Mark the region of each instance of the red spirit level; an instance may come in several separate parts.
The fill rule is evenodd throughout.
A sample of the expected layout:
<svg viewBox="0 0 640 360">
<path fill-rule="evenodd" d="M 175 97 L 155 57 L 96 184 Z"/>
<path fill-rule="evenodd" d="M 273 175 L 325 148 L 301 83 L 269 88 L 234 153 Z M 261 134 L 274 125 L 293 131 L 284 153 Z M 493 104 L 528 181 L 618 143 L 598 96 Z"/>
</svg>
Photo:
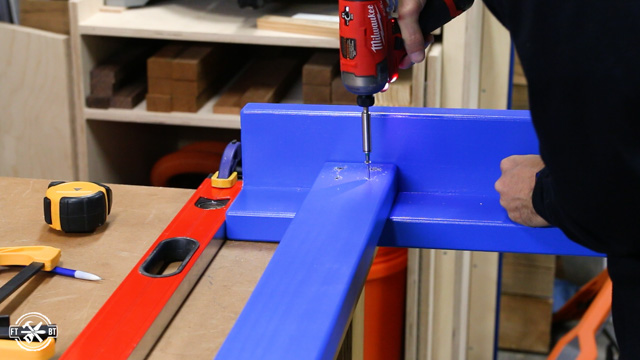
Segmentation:
<svg viewBox="0 0 640 360">
<path fill-rule="evenodd" d="M 213 188 L 211 179 L 206 179 L 98 312 L 63 355 L 62 360 L 85 360 L 141 358 L 146 356 L 190 291 L 223 244 L 225 236 L 224 225 L 226 211 L 241 189 L 241 182 L 230 183 L 228 188 Z"/>
</svg>

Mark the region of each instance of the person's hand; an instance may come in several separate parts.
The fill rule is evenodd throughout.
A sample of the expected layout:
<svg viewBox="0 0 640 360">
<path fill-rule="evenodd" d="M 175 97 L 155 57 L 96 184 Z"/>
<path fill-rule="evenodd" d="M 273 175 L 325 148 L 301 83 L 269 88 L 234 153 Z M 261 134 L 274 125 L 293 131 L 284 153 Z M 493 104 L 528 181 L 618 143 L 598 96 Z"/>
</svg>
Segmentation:
<svg viewBox="0 0 640 360">
<path fill-rule="evenodd" d="M 426 40 L 423 35 L 418 22 L 420 13 L 425 4 L 426 0 L 399 0 L 398 11 L 398 22 L 406 50 L 408 55 L 403 58 L 399 66 L 402 70 L 410 67 L 414 64 L 425 60 L 425 49 L 433 40 L 433 36 L 429 35 Z"/>
<path fill-rule="evenodd" d="M 540 227 L 549 226 L 550 224 L 537 214 L 533 208 L 532 197 L 534 187 L 536 179 L 536 173 L 543 169 L 545 165 L 539 155 L 515 155 L 503 159 L 500 165 L 502 173 L 501 177 L 495 182 L 495 188 L 500 195 L 500 204 L 507 210 L 509 218 L 515 222 L 524 225 L 534 227 Z"/>
</svg>

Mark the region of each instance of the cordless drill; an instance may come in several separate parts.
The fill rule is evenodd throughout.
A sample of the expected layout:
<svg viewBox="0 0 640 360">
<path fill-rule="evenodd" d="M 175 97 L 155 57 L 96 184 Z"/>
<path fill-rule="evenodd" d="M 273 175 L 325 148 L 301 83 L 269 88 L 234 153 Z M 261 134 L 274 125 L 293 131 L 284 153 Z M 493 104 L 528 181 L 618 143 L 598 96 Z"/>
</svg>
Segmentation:
<svg viewBox="0 0 640 360">
<path fill-rule="evenodd" d="M 397 8 L 397 0 L 339 0 L 340 22 L 339 30 L 341 55 L 340 62 L 342 81 L 347 90 L 357 95 L 357 103 L 362 109 L 362 139 L 365 164 L 370 165 L 371 140 L 370 131 L 370 116 L 369 107 L 374 105 L 374 94 L 385 90 L 398 76 L 398 66 L 403 57 L 407 55 L 395 15 Z M 419 23 L 424 36 L 437 29 L 469 8 L 474 0 L 427 0 L 425 5 L 419 16 Z"/>
</svg>

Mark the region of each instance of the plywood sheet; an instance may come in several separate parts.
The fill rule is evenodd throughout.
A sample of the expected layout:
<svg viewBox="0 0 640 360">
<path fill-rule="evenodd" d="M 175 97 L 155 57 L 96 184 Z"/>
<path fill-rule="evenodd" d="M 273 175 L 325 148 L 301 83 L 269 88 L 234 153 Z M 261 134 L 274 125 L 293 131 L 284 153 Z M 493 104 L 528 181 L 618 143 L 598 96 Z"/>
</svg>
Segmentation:
<svg viewBox="0 0 640 360">
<path fill-rule="evenodd" d="M 76 175 L 75 168 L 72 125 L 69 40 L 66 36 L 18 26 L 0 23 L 0 176 L 73 179 Z"/>
</svg>

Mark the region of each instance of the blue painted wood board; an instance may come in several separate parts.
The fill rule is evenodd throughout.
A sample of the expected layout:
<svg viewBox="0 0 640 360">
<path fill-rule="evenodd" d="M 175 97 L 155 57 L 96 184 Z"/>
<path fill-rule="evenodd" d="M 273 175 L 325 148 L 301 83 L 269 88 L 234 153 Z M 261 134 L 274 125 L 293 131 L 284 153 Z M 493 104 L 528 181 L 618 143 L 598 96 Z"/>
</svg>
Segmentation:
<svg viewBox="0 0 640 360">
<path fill-rule="evenodd" d="M 375 165 L 380 170 L 372 172 L 371 180 L 366 179 L 367 170 L 364 163 L 326 163 L 287 229 L 273 257 L 234 326 L 216 356 L 217 360 L 256 359 L 266 360 L 273 359 L 333 359 L 343 336 L 373 260 L 374 251 L 396 194 L 397 171 L 395 165 Z"/>
<path fill-rule="evenodd" d="M 537 139 L 527 111 L 373 107 L 371 120 L 372 138 L 372 162 L 394 164 L 398 169 L 398 196 L 380 240 L 380 245 L 426 248 L 583 255 L 600 255 L 570 241 L 557 228 L 533 229 L 514 224 L 500 206 L 494 183 L 500 175 L 499 162 L 505 157 L 516 154 L 538 154 Z M 329 161 L 358 163 L 363 161 L 361 145 L 360 108 L 355 106 L 334 106 L 278 104 L 248 104 L 241 114 L 244 184 L 242 192 L 227 213 L 227 231 L 229 238 L 239 240 L 280 241 L 303 202 L 320 169 Z"/>
</svg>

